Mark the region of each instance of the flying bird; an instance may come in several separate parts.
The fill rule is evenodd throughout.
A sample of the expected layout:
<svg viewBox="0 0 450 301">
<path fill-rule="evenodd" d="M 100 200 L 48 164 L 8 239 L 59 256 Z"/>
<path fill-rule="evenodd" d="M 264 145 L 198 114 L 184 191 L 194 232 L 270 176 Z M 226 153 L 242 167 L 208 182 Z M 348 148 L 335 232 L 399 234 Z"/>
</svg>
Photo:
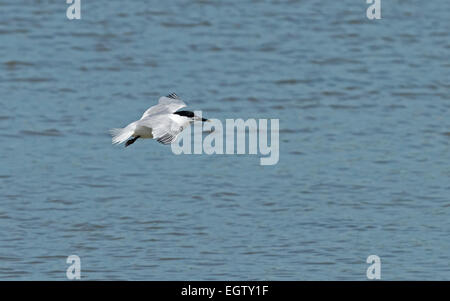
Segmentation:
<svg viewBox="0 0 450 301">
<path fill-rule="evenodd" d="M 187 106 L 174 92 L 160 98 L 157 105 L 151 107 L 144 112 L 140 120 L 135 121 L 123 128 L 110 129 L 113 144 L 119 144 L 126 141 L 125 146 L 126 147 L 132 144 L 139 138 L 146 139 L 154 139 L 163 144 L 170 144 L 174 142 L 179 134 L 191 123 L 195 121 L 200 121 L 204 122 L 209 120 L 195 115 L 190 111 L 177 111 Z"/>
</svg>

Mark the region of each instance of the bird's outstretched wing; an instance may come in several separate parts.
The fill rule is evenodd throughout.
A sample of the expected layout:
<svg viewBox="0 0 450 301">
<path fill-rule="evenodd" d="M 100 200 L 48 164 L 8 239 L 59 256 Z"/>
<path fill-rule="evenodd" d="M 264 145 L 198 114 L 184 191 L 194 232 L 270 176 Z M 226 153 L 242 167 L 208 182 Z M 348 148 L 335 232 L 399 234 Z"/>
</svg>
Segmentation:
<svg viewBox="0 0 450 301">
<path fill-rule="evenodd" d="M 167 133 L 157 139 L 156 140 L 161 143 L 164 144 L 169 144 L 173 143 L 176 139 L 179 133 L 174 135 L 171 133 Z"/>
<path fill-rule="evenodd" d="M 178 136 L 183 130 L 184 128 L 174 121 L 168 115 L 162 114 L 156 114 L 158 115 L 153 115 L 143 118 L 137 122 L 138 126 L 146 127 L 151 129 L 153 138 L 154 139 L 163 144 L 170 144 L 174 142 Z"/>
<path fill-rule="evenodd" d="M 175 93 L 171 93 L 170 95 L 164 96 L 160 98 L 157 105 L 151 107 L 145 111 L 141 118 L 142 119 L 149 116 L 159 114 L 169 113 L 173 113 L 178 110 L 184 107 L 186 107 L 186 105 Z"/>
</svg>

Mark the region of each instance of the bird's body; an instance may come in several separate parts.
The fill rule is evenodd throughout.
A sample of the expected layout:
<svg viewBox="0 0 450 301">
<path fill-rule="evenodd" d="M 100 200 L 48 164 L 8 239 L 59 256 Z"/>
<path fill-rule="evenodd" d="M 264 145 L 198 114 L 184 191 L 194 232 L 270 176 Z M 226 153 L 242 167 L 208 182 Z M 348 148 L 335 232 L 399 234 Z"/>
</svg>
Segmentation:
<svg viewBox="0 0 450 301">
<path fill-rule="evenodd" d="M 128 146 L 140 138 L 149 139 L 154 139 L 163 144 L 169 144 L 174 142 L 179 134 L 192 122 L 197 121 L 208 121 L 200 117 L 195 116 L 193 112 L 187 111 L 177 111 L 187 105 L 174 93 L 172 93 L 167 96 L 160 98 L 158 104 L 147 109 L 142 116 L 140 120 L 135 121 L 131 123 L 124 128 L 116 129 L 111 130 L 113 144 L 119 144 L 126 141 L 125 146 Z"/>
</svg>

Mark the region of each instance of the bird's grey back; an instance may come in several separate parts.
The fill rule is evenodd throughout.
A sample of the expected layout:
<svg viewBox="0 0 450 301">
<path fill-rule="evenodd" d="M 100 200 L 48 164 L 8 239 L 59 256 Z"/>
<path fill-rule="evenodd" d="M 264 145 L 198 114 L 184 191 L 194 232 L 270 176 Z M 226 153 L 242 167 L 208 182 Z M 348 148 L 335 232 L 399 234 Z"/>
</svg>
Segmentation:
<svg viewBox="0 0 450 301">
<path fill-rule="evenodd" d="M 167 96 L 164 96 L 160 98 L 157 105 L 151 107 L 145 111 L 141 118 L 142 119 L 149 116 L 160 114 L 168 114 L 173 113 L 180 109 L 187 106 L 186 105 L 175 93 L 172 93 Z"/>
</svg>

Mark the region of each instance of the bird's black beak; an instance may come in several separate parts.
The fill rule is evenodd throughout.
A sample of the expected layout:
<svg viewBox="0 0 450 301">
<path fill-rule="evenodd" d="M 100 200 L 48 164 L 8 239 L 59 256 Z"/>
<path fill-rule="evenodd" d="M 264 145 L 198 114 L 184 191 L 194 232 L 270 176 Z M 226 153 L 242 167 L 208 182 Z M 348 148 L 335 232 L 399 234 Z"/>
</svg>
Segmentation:
<svg viewBox="0 0 450 301">
<path fill-rule="evenodd" d="M 210 121 L 210 120 L 200 117 L 196 116 L 194 116 L 194 121 L 211 122 Z"/>
</svg>

